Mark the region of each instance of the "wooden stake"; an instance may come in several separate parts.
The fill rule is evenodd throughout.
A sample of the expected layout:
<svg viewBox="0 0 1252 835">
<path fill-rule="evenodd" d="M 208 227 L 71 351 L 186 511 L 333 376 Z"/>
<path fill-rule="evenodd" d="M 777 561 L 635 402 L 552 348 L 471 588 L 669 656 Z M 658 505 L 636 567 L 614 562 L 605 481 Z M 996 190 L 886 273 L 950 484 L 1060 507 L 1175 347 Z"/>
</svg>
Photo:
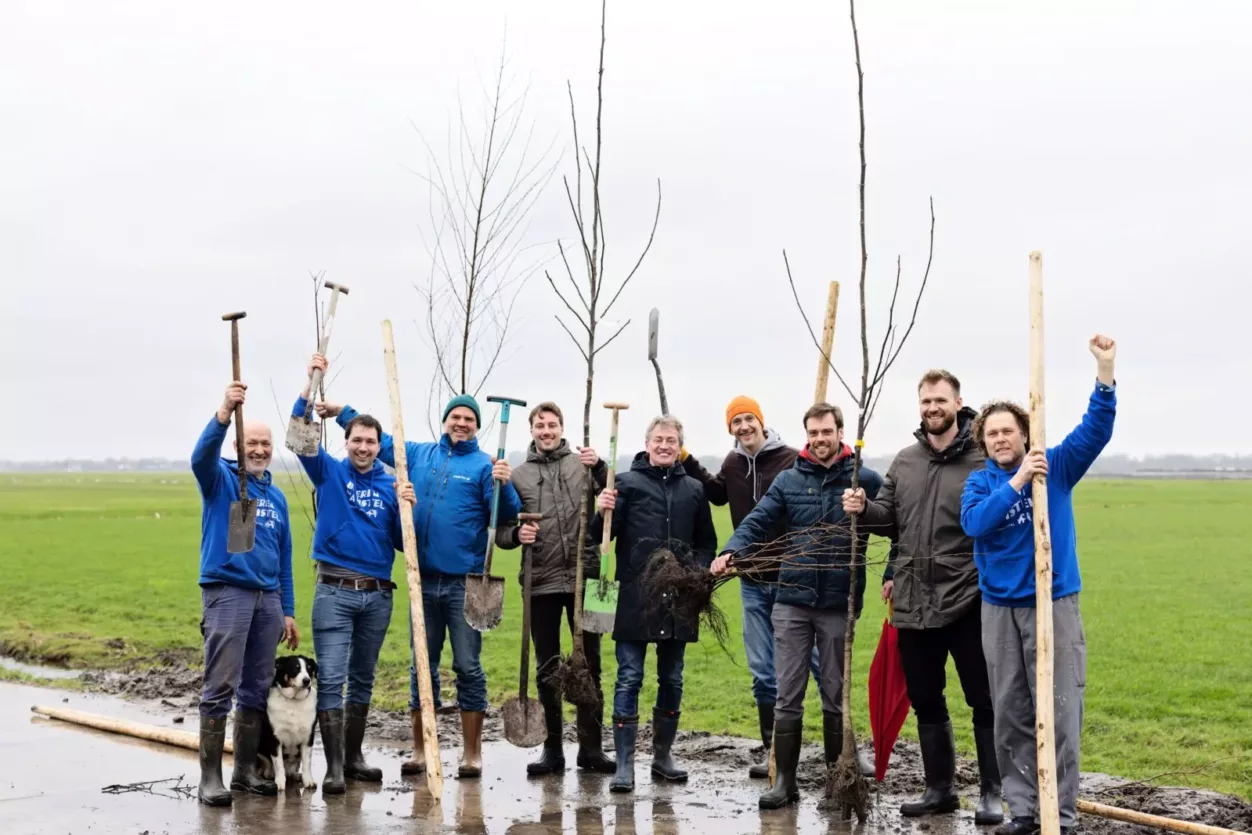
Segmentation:
<svg viewBox="0 0 1252 835">
<path fill-rule="evenodd" d="M 402 499 L 399 504 L 409 595 L 409 609 L 413 633 L 414 658 L 421 710 L 427 786 L 436 803 L 442 800 L 443 779 L 432 690 L 422 598 L 420 575 L 418 567 L 415 531 L 412 518 L 412 505 Z M 382 322 L 385 361 L 393 426 L 392 430 L 395 466 L 395 471 L 407 480 L 408 476 L 402 414 L 392 328 L 389 319 Z"/>
<path fill-rule="evenodd" d="M 1059 804 L 1056 777 L 1053 624 L 1052 601 L 1052 560 L 1046 476 L 1039 474 L 1032 479 L 1032 496 L 1035 548 L 1036 618 L 1036 751 L 1041 835 L 1060 835 Z M 1042 264 L 1040 251 L 1032 251 L 1030 255 L 1030 356 L 1031 372 L 1030 395 L 1030 449 L 1046 449 L 1044 395 L 1044 337 Z"/>
<path fill-rule="evenodd" d="M 65 708 L 35 705 L 31 707 L 32 713 L 99 730 L 178 747 L 193 751 L 199 751 L 199 737 L 197 733 L 177 730 Z M 224 740 L 224 751 L 229 754 L 233 752 L 233 742 L 229 737 Z"/>
<path fill-rule="evenodd" d="M 1077 807 L 1079 812 L 1119 821 L 1162 829 L 1187 835 L 1248 835 L 1234 830 L 1205 824 L 1183 821 L 1082 800 L 1077 800 Z"/>
<path fill-rule="evenodd" d="M 830 359 L 833 346 L 839 291 L 839 282 L 831 281 L 829 286 L 828 297 L 823 329 L 822 346 L 822 352 L 819 357 L 814 403 L 824 402 L 826 400 L 830 367 Z"/>
</svg>

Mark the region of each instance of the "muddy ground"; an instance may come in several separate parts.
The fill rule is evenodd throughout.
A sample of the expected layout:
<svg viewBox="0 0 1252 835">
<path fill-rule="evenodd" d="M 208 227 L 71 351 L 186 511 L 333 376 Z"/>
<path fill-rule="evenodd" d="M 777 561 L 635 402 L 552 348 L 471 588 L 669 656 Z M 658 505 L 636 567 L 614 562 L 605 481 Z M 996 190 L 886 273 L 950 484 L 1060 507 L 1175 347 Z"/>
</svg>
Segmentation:
<svg viewBox="0 0 1252 835">
<path fill-rule="evenodd" d="M 88 693 L 71 693 L 0 684 L 0 832 L 87 831 L 68 824 L 92 820 L 90 832 L 255 832 L 273 832 L 274 815 L 300 821 L 299 831 L 459 831 L 523 833 L 574 832 L 775 832 L 846 831 L 850 826 L 817 806 L 824 775 L 820 745 L 808 743 L 801 763 L 802 803 L 786 811 L 760 812 L 755 802 L 764 782 L 747 779 L 746 769 L 762 753 L 759 741 L 680 731 L 674 755 L 692 776 L 686 786 L 653 785 L 647 770 L 651 730 L 641 724 L 634 795 L 611 795 L 606 776 L 581 774 L 573 768 L 575 744 L 572 724 L 566 728 L 568 773 L 554 778 L 527 778 L 524 766 L 538 751 L 518 748 L 504 742 L 499 710 L 490 709 L 484 728 L 484 779 L 460 782 L 455 776 L 460 740 L 459 715 L 451 708 L 438 718 L 446 782 L 442 807 L 433 807 L 422 779 L 400 778 L 398 765 L 411 751 L 408 714 L 373 712 L 370 722 L 371 759 L 385 770 L 383 786 L 354 786 L 346 797 L 323 800 L 320 791 L 274 799 L 244 798 L 225 814 L 201 808 L 191 799 L 144 794 L 101 795 L 106 784 L 182 775 L 193 787 L 198 775 L 194 753 L 71 726 L 28 714 L 31 703 L 56 704 L 195 731 L 200 677 L 198 670 L 182 664 L 136 672 L 85 672 L 80 677 Z M 1083 774 L 1081 794 L 1083 799 L 1252 833 L 1252 805 L 1233 797 L 1185 788 L 1153 787 L 1099 774 Z M 885 782 L 875 785 L 875 811 L 861 832 L 990 834 L 990 827 L 974 827 L 971 807 L 977 796 L 977 767 L 973 761 L 959 762 L 958 785 L 965 802 L 960 814 L 911 821 L 900 817 L 896 808 L 923 785 L 920 753 L 915 743 L 897 742 Z M 1080 818 L 1080 831 L 1105 835 L 1155 831 L 1085 815 Z M 52 787 L 30 784 L 33 758 L 52 758 L 59 777 Z M 135 768 L 98 769 L 97 759 L 76 766 L 72 759 L 86 739 L 98 758 Z M 19 724 L 14 733 L 35 732 L 40 740 L 6 752 L 16 713 Z M 78 789 L 56 802 L 45 803 L 68 774 L 71 769 Z M 323 773 L 319 739 L 314 771 L 319 781 Z M 605 733 L 605 747 L 611 752 L 611 734 Z"/>
</svg>

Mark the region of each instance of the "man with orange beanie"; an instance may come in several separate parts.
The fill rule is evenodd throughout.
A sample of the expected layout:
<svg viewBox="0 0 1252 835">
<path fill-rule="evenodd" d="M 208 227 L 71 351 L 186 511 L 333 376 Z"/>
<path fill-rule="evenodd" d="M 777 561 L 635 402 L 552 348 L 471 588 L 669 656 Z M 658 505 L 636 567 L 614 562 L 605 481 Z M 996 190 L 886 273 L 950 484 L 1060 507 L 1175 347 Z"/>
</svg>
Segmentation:
<svg viewBox="0 0 1252 835">
<path fill-rule="evenodd" d="M 764 495 L 776 477 L 793 466 L 800 451 L 785 444 L 775 430 L 766 427 L 759 402 L 741 394 L 731 400 L 726 409 L 726 424 L 736 443 L 716 475 L 711 474 L 695 458 L 688 455 L 683 458 L 684 470 L 704 484 L 706 498 L 714 505 L 729 505 L 732 524 L 737 528 Z M 743 635 L 748 665 L 753 679 L 753 692 L 758 708 L 761 737 L 766 749 L 766 761 L 772 738 L 776 692 L 774 660 L 774 632 L 771 620 L 777 589 L 775 578 L 756 580 L 739 577 L 743 610 Z M 750 766 L 750 778 L 768 778 L 767 761 Z M 810 666 L 814 679 L 820 683 L 817 664 L 817 650 L 814 646 Z"/>
</svg>

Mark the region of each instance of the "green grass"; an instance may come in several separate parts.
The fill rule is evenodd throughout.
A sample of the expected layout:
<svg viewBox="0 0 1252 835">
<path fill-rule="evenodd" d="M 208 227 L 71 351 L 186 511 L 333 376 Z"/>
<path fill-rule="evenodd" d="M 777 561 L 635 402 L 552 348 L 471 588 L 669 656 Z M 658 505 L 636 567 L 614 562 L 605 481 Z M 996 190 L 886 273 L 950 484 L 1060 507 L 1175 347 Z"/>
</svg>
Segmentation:
<svg viewBox="0 0 1252 835">
<path fill-rule="evenodd" d="M 1252 482 L 1088 481 L 1075 496 L 1084 584 L 1083 608 L 1090 655 L 1082 768 L 1142 779 L 1208 767 L 1200 774 L 1169 779 L 1252 797 L 1252 601 L 1252 560 L 1246 559 L 1252 539 Z M 197 661 L 200 655 L 198 569 L 199 501 L 190 475 L 1 474 L 0 479 L 0 531 L 5 579 L 0 585 L 0 652 L 81 667 L 117 667 L 166 659 Z M 756 716 L 742 647 L 737 585 L 731 582 L 720 593 L 730 624 L 729 656 L 707 634 L 687 651 L 683 727 L 755 737 Z M 518 552 L 497 552 L 493 569 L 508 580 L 505 622 L 485 637 L 483 658 L 494 704 L 516 691 L 519 658 L 520 592 L 516 582 Z M 395 578 L 401 586 L 378 674 L 376 701 L 386 708 L 403 708 L 407 703 L 408 634 L 402 558 L 397 558 Z M 313 577 L 304 512 L 309 498 L 288 488 L 295 526 L 297 615 L 304 648 L 313 649 L 309 620 Z M 859 733 L 867 733 L 865 681 L 883 619 L 875 577 L 858 632 L 853 698 Z M 949 664 L 949 703 L 962 752 L 973 755 L 968 713 L 954 670 Z M 820 705 L 812 685 L 805 703 L 809 730 L 820 728 Z M 610 694 L 615 671 L 611 640 L 604 647 L 605 681 Z M 731 532 L 725 509 L 714 509 L 723 543 Z M 442 681 L 451 697 L 450 648 L 444 648 Z M 652 704 L 655 679 L 646 681 L 640 705 Z M 916 738 L 912 716 L 902 735 Z"/>
</svg>

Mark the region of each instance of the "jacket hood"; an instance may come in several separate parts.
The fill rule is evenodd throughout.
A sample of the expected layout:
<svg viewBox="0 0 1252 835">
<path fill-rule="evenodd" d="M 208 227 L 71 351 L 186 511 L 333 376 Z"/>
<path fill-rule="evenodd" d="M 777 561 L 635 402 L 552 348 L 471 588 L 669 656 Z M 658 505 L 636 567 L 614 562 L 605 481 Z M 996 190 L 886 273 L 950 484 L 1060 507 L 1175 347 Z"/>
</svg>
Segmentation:
<svg viewBox="0 0 1252 835">
<path fill-rule="evenodd" d="M 479 451 L 479 446 L 477 438 L 473 437 L 469 440 L 465 441 L 453 442 L 448 434 L 444 433 L 440 438 L 439 443 L 440 447 L 445 451 L 458 455 L 466 455 Z"/>
<path fill-rule="evenodd" d="M 679 457 L 676 457 L 674 463 L 669 467 L 660 467 L 652 465 L 647 451 L 643 450 L 636 454 L 632 460 L 631 471 L 639 472 L 658 477 L 664 474 L 673 474 L 686 475 L 686 471 Z"/>
<path fill-rule="evenodd" d="M 939 458 L 944 458 L 962 453 L 974 443 L 972 435 L 972 426 L 978 412 L 968 406 L 964 406 L 957 412 L 956 421 L 958 431 L 952 442 L 944 450 L 936 450 L 931 444 L 923 422 L 918 426 L 913 435 L 923 447 L 929 451 L 932 456 Z"/>
<path fill-rule="evenodd" d="M 813 473 L 823 469 L 834 472 L 851 466 L 851 461 L 853 454 L 851 447 L 845 443 L 841 443 L 840 451 L 828 466 L 821 465 L 811 455 L 809 445 L 806 443 L 796 460 L 796 467 L 800 469 L 806 469 Z"/>
<path fill-rule="evenodd" d="M 527 449 L 526 461 L 540 463 L 550 461 L 555 461 L 573 453 L 566 438 L 562 438 L 557 448 L 549 452 L 539 450 L 536 442 L 532 440 Z"/>
<path fill-rule="evenodd" d="M 776 430 L 767 427 L 764 431 L 765 435 L 765 440 L 762 446 L 756 455 L 759 456 L 769 451 L 781 448 L 786 445 L 779 434 Z M 748 459 L 750 463 L 754 457 L 747 452 L 740 441 L 735 440 L 734 451 Z"/>
<path fill-rule="evenodd" d="M 271 471 L 267 469 L 262 476 L 258 477 L 248 473 L 247 476 L 248 480 L 257 484 L 263 487 L 269 487 L 272 483 L 272 476 Z M 221 461 L 226 464 L 235 476 L 235 480 L 237 484 L 238 460 L 222 457 Z"/>
</svg>

